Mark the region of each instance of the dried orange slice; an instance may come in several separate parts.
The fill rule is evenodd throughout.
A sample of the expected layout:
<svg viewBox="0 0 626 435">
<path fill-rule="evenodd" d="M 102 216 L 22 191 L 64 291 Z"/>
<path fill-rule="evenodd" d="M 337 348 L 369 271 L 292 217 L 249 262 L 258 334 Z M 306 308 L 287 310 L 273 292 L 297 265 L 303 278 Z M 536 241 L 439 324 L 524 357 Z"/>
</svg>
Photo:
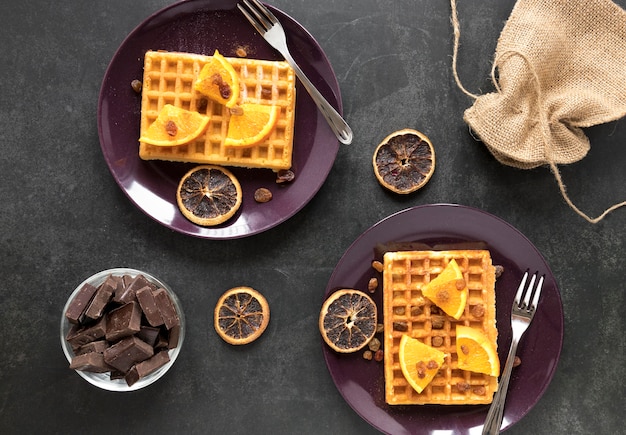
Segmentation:
<svg viewBox="0 0 626 435">
<path fill-rule="evenodd" d="M 406 194 L 416 191 L 425 185 L 431 177 L 435 168 L 435 153 L 431 142 L 425 135 L 416 130 L 410 129 L 404 129 L 395 132 L 386 137 L 377 147 L 373 156 L 373 166 L 375 175 L 381 185 L 395 193 Z"/>
<path fill-rule="evenodd" d="M 458 358 L 458 368 L 464 370 L 481 373 L 496 377 L 499 376 L 500 368 L 500 364 L 497 352 L 496 345 L 481 331 L 471 327 L 462 325 L 456 325 L 456 347 Z"/>
<path fill-rule="evenodd" d="M 367 295 L 359 290 L 349 289 L 342 289 L 331 294 L 323 304 L 320 312 L 319 323 L 319 328 L 324 341 L 334 350 L 341 353 L 348 353 L 360 350 L 372 339 L 376 331 L 377 319 L 377 309 L 373 300 Z"/>
<path fill-rule="evenodd" d="M 235 106 L 239 98 L 240 86 L 239 77 L 233 66 L 216 50 L 211 58 L 203 67 L 194 85 L 194 89 L 214 101 L 227 107 L 231 108 Z"/>
<path fill-rule="evenodd" d="M 468 288 L 462 272 L 455 260 L 451 259 L 442 272 L 422 288 L 422 294 L 429 299 L 446 313 L 456 319 L 460 318 L 464 311 L 466 306 L 468 295 Z"/>
<path fill-rule="evenodd" d="M 418 340 L 407 335 L 402 335 L 399 346 L 399 362 L 402 373 L 409 384 L 419 393 L 431 382 L 443 364 L 445 357 L 445 353 L 425 344 Z"/>
<path fill-rule="evenodd" d="M 227 133 L 224 143 L 227 146 L 232 146 L 243 147 L 255 145 L 265 139 L 274 128 L 276 124 L 280 110 L 279 106 L 249 103 L 245 103 L 240 106 L 242 114 L 235 113 L 230 116 Z"/>
<path fill-rule="evenodd" d="M 234 345 L 241 345 L 249 343 L 257 339 L 264 332 L 268 325 L 270 317 L 269 304 L 263 295 L 256 290 L 250 287 L 240 286 L 231 289 L 225 292 L 219 299 L 216 305 L 214 313 L 214 326 L 216 331 L 221 338 L 227 342 Z"/>
<path fill-rule="evenodd" d="M 239 181 L 230 171 L 222 167 L 211 165 L 202 165 L 194 168 L 183 176 L 176 192 L 177 204 L 185 217 L 196 224 L 204 226 L 211 226 L 219 224 L 231 218 L 240 207 L 242 200 L 242 191 Z"/>
<path fill-rule="evenodd" d="M 148 144 L 159 146 L 175 146 L 184 144 L 190 142 L 198 137 L 204 132 L 209 121 L 209 117 L 196 112 L 166 104 L 162 107 L 156 119 L 146 130 L 139 140 Z"/>
</svg>

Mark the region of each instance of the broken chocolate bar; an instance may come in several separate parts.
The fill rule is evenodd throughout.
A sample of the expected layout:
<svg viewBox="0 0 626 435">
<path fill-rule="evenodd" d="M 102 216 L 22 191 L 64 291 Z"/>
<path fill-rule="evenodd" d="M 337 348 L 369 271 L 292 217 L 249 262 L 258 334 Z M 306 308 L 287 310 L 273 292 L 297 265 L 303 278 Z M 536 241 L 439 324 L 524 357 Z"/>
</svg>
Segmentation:
<svg viewBox="0 0 626 435">
<path fill-rule="evenodd" d="M 146 286 L 136 292 L 136 297 L 149 324 L 154 327 L 162 325 L 164 321 L 155 300 L 152 288 Z"/>
<path fill-rule="evenodd" d="M 171 329 L 174 326 L 180 324 L 180 320 L 178 315 L 166 290 L 162 288 L 160 288 L 154 292 L 154 296 L 157 306 L 162 317 L 165 325 L 167 329 Z"/>
<path fill-rule="evenodd" d="M 95 373 L 103 373 L 111 371 L 111 367 L 105 363 L 103 353 L 93 352 L 86 353 L 74 356 L 70 364 L 70 368 L 77 370 L 88 371 Z"/>
<path fill-rule="evenodd" d="M 131 301 L 136 300 L 136 291 L 144 287 L 153 285 L 142 275 L 140 274 L 132 278 L 121 290 L 116 292 L 114 297 L 114 301 L 120 303 L 126 303 Z"/>
<path fill-rule="evenodd" d="M 85 316 L 91 319 L 99 319 L 103 314 L 105 308 L 111 299 L 116 289 L 117 283 L 113 280 L 107 279 L 103 284 L 98 287 L 88 307 L 85 312 Z"/>
<path fill-rule="evenodd" d="M 161 351 L 150 358 L 135 365 L 128 371 L 125 377 L 126 382 L 130 387 L 139 380 L 147 376 L 160 368 L 170 361 L 169 355 L 167 351 Z"/>
<path fill-rule="evenodd" d="M 78 292 L 69 305 L 66 311 L 65 315 L 69 322 L 75 324 L 79 323 L 93 296 L 96 292 L 97 288 L 87 282 Z"/>
<path fill-rule="evenodd" d="M 151 346 L 134 336 L 130 336 L 121 340 L 104 351 L 104 361 L 110 366 L 122 372 L 126 372 L 135 364 L 149 358 L 155 353 Z"/>
<path fill-rule="evenodd" d="M 112 311 L 107 315 L 107 322 L 106 339 L 111 342 L 115 341 L 121 338 L 135 334 L 140 331 L 141 323 L 141 310 L 139 305 L 136 301 L 132 301 Z"/>
<path fill-rule="evenodd" d="M 69 342 L 73 349 L 77 349 L 86 344 L 105 337 L 107 326 L 106 317 L 102 317 L 99 321 L 92 325 L 86 326 L 82 326 L 78 324 L 74 325 L 68 332 L 66 339 Z"/>
</svg>

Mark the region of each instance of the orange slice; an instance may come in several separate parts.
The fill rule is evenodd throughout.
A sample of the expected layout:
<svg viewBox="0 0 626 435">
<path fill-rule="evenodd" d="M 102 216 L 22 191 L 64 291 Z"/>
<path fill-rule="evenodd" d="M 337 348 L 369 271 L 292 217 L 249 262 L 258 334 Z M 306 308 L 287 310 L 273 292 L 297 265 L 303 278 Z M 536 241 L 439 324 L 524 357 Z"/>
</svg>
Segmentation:
<svg viewBox="0 0 626 435">
<path fill-rule="evenodd" d="M 500 364 L 497 352 L 496 345 L 484 334 L 480 330 L 467 326 L 461 325 L 457 325 L 456 330 L 456 346 L 458 358 L 458 368 L 464 370 L 485 374 L 496 377 L 499 376 L 500 368 Z"/>
<path fill-rule="evenodd" d="M 187 143 L 197 138 L 204 132 L 209 121 L 209 117 L 193 111 L 189 111 L 169 104 L 167 104 L 162 107 L 156 119 L 146 130 L 139 140 L 145 143 L 157 146 L 175 146 Z"/>
<path fill-rule="evenodd" d="M 242 202 L 242 191 L 239 181 L 231 172 L 224 168 L 213 165 L 202 165 L 194 168 L 183 176 L 176 192 L 177 203 L 183 215 L 192 222 L 202 226 L 211 226 L 219 224 L 231 218 L 239 208 Z"/>
<path fill-rule="evenodd" d="M 323 304 L 320 312 L 319 323 L 319 329 L 324 340 L 335 352 L 346 353 L 355 352 L 363 348 L 373 337 L 376 331 L 377 319 L 377 309 L 373 300 L 367 295 L 359 290 L 349 289 L 342 289 L 331 294 Z"/>
<path fill-rule="evenodd" d="M 233 66 L 216 50 L 211 58 L 203 67 L 194 85 L 194 89 L 212 100 L 229 108 L 235 107 L 239 98 L 240 88 L 239 77 Z"/>
<path fill-rule="evenodd" d="M 269 304 L 263 295 L 253 288 L 241 286 L 230 289 L 221 296 L 216 305 L 214 313 L 214 326 L 216 331 L 221 338 L 227 342 L 234 345 L 241 345 L 249 343 L 257 339 L 264 332 L 268 325 L 270 317 Z"/>
<path fill-rule="evenodd" d="M 467 286 L 462 273 L 456 261 L 452 258 L 440 274 L 422 288 L 422 294 L 429 299 L 446 313 L 456 319 L 460 318 L 464 311 L 466 306 L 468 294 Z"/>
<path fill-rule="evenodd" d="M 225 146 L 243 147 L 255 145 L 265 139 L 274 128 L 276 124 L 280 110 L 279 106 L 245 103 L 240 106 L 242 110 L 242 114 L 232 114 L 230 118 L 226 137 L 224 142 Z"/>
<path fill-rule="evenodd" d="M 408 335 L 402 335 L 399 346 L 399 363 L 403 374 L 409 384 L 419 393 L 431 382 L 443 364 L 445 357 L 445 353 L 423 343 L 417 339 L 409 337 Z"/>
<path fill-rule="evenodd" d="M 382 186 L 393 192 L 401 194 L 409 194 L 423 187 L 429 180 L 434 172 L 435 166 L 435 154 L 433 146 L 428 137 L 416 130 L 410 129 L 403 129 L 390 134 L 379 144 L 373 155 L 373 167 L 376 178 Z"/>
</svg>

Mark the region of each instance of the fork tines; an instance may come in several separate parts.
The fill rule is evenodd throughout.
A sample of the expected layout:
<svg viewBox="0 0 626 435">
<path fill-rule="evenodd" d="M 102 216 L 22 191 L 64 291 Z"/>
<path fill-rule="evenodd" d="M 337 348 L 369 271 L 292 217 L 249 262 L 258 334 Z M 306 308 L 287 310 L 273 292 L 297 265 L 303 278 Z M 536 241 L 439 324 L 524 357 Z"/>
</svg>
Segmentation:
<svg viewBox="0 0 626 435">
<path fill-rule="evenodd" d="M 526 282 L 529 275 L 529 271 L 526 271 L 523 277 L 515 296 L 514 305 L 521 311 L 525 311 L 530 314 L 533 315 L 537 307 L 542 288 L 545 275 L 541 275 L 535 288 L 535 282 L 538 276 L 538 272 L 532 275 L 530 282 L 526 289 Z"/>
<path fill-rule="evenodd" d="M 278 23 L 277 18 L 262 3 L 257 0 L 243 0 L 243 4 L 247 7 L 247 9 L 240 3 L 236 4 L 239 9 L 259 33 L 263 34 L 269 30 L 273 25 Z"/>
</svg>

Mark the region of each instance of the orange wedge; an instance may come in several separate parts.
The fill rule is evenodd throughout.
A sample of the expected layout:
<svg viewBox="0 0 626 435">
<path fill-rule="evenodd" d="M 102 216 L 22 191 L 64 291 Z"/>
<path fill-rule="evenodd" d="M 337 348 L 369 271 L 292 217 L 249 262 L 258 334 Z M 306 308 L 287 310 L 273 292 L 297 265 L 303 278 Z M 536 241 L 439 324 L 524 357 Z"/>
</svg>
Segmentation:
<svg viewBox="0 0 626 435">
<path fill-rule="evenodd" d="M 452 259 L 438 276 L 428 283 L 422 289 L 423 295 L 429 299 L 446 313 L 456 319 L 459 319 L 465 310 L 468 294 L 467 286 L 462 273 L 456 261 Z"/>
<path fill-rule="evenodd" d="M 154 122 L 149 126 L 139 140 L 145 143 L 157 146 L 175 146 L 185 144 L 199 137 L 205 130 L 209 121 L 209 117 L 195 112 L 176 107 L 167 103 L 159 112 L 158 116 Z"/>
<path fill-rule="evenodd" d="M 194 85 L 194 89 L 212 100 L 229 108 L 235 107 L 239 98 L 240 88 L 239 77 L 233 66 L 216 50 L 208 63 L 204 65 Z"/>
<path fill-rule="evenodd" d="M 480 330 L 467 326 L 457 325 L 456 330 L 456 344 L 458 359 L 458 368 L 464 370 L 485 374 L 497 377 L 500 371 L 500 364 L 495 344 L 491 341 Z"/>
<path fill-rule="evenodd" d="M 399 347 L 399 363 L 403 374 L 409 384 L 420 394 L 432 380 L 444 362 L 445 357 L 445 353 L 425 344 L 418 340 L 407 335 L 402 335 Z"/>
<path fill-rule="evenodd" d="M 224 144 L 227 146 L 240 147 L 252 146 L 260 142 L 267 137 L 274 128 L 276 124 L 280 110 L 278 106 L 245 103 L 240 106 L 242 110 L 242 114 L 232 114 L 229 121 L 228 129 Z"/>
</svg>

